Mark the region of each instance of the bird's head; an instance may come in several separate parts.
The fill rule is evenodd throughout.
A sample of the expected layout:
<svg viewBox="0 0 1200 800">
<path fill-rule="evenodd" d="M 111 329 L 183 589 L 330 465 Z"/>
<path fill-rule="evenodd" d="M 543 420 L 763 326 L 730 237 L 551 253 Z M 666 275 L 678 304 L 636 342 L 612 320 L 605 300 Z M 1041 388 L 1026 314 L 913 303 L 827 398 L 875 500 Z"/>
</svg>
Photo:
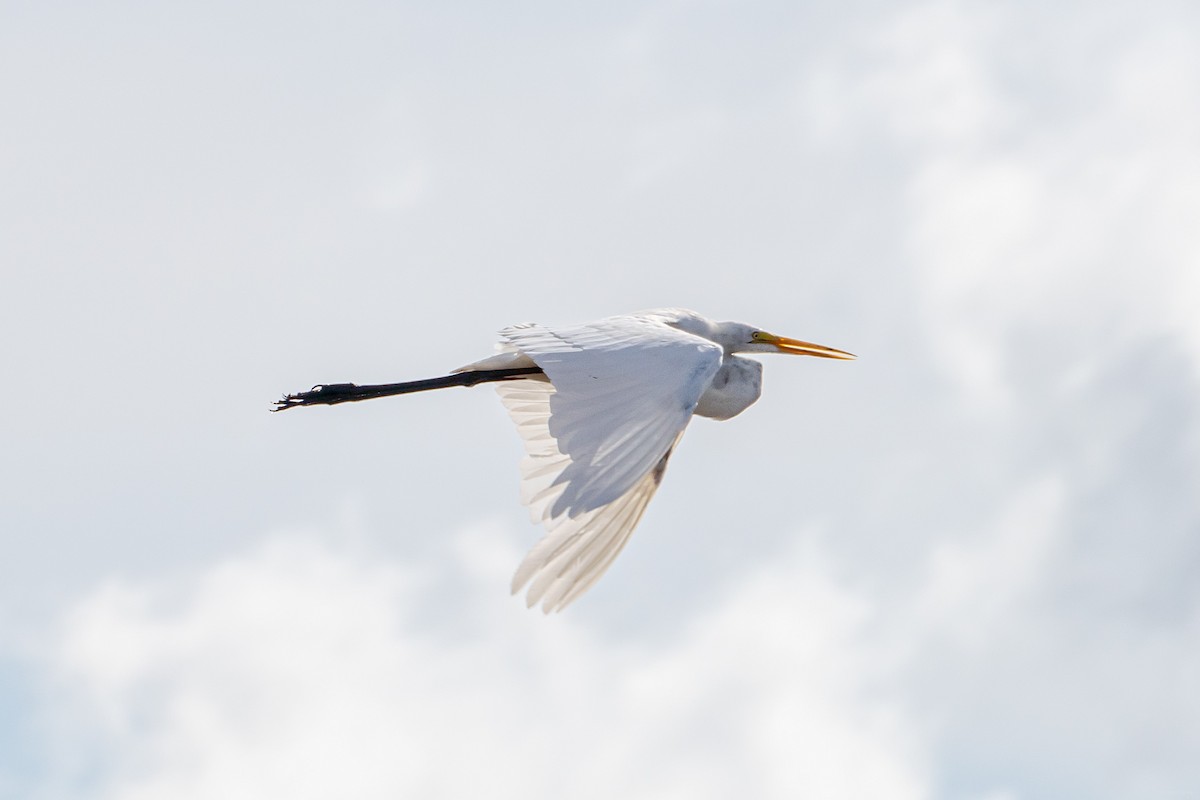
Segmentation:
<svg viewBox="0 0 1200 800">
<path fill-rule="evenodd" d="M 740 323 L 726 322 L 717 324 L 718 337 L 713 339 L 723 345 L 728 353 L 779 353 L 811 356 L 843 360 L 852 360 L 857 357 L 850 353 L 814 343 L 777 335 Z"/>
<path fill-rule="evenodd" d="M 810 342 L 779 336 L 740 322 L 714 322 L 688 309 L 669 308 L 643 312 L 675 328 L 707 339 L 721 346 L 727 354 L 742 353 L 780 353 L 812 356 L 843 360 L 853 360 L 857 357 L 850 353 Z"/>
</svg>

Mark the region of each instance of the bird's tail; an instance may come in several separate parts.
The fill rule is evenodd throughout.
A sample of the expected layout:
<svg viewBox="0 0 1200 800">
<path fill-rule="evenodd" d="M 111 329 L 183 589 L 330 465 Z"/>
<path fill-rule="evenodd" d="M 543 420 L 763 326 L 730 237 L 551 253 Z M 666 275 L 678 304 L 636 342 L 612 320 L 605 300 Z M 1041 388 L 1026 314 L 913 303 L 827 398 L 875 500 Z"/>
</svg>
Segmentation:
<svg viewBox="0 0 1200 800">
<path fill-rule="evenodd" d="M 284 396 L 270 411 L 280 411 L 299 406 L 329 405 L 458 386 L 472 386 L 482 383 L 520 379 L 545 374 L 536 365 L 501 369 L 461 371 L 442 377 L 407 382 L 373 385 L 360 385 L 349 383 L 316 385 L 308 391 Z"/>
</svg>

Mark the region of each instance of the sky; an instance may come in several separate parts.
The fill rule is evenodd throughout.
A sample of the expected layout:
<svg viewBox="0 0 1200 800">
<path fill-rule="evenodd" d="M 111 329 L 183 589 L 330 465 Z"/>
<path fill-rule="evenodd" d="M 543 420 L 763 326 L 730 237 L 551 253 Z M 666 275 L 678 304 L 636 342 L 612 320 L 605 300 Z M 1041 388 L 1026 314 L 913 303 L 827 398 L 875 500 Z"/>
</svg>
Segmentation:
<svg viewBox="0 0 1200 800">
<path fill-rule="evenodd" d="M 1007 800 L 1200 797 L 1200 226 L 1200 11 L 1190 2 L 872 2 L 358 3 L 50 4 L 0 1 L 0 348 L 0 797 L 54 800 L 173 798 L 575 797 Z M 856 363 L 766 357 L 764 398 L 736 420 L 693 424 L 629 547 L 592 591 L 563 613 L 547 617 L 507 593 L 510 573 L 539 534 L 517 501 L 519 439 L 487 387 L 269 415 L 272 400 L 320 382 L 385 382 L 434 376 L 490 354 L 498 329 L 527 320 L 562 325 L 657 306 L 678 306 L 858 353 Z"/>
</svg>

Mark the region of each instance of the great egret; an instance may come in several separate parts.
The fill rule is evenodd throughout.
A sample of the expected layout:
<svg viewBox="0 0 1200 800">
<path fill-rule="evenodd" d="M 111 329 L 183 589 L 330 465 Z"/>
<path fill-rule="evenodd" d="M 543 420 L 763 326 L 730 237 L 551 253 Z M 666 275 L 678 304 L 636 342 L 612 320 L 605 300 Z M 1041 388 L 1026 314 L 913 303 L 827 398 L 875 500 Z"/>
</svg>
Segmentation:
<svg viewBox="0 0 1200 800">
<path fill-rule="evenodd" d="M 320 404 L 332 404 L 447 387 L 493 382 L 523 441 L 526 455 L 521 464 L 521 500 L 547 532 L 518 566 L 511 583 L 514 595 L 528 584 L 527 606 L 541 603 L 544 612 L 560 611 L 593 585 L 620 552 L 660 483 L 671 454 L 693 414 L 724 421 L 744 411 L 760 397 L 762 365 L 737 353 L 782 353 L 850 360 L 856 356 L 836 349 L 771 334 L 740 322 L 715 322 L 684 309 L 657 309 L 564 328 L 525 324 L 502 329 L 498 353 L 440 378 L 384 385 L 329 384 L 284 397 L 273 410 Z"/>
</svg>

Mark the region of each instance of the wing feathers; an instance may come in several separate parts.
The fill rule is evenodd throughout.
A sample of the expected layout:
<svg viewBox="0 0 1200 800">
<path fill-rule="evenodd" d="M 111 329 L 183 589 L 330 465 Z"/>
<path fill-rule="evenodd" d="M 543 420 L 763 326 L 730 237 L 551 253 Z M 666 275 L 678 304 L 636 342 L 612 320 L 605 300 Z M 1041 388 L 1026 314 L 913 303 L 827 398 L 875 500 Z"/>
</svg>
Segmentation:
<svg viewBox="0 0 1200 800">
<path fill-rule="evenodd" d="M 644 317 L 619 317 L 588 325 L 552 330 L 535 325 L 502 331 L 505 341 L 542 368 L 554 386 L 547 426 L 561 453 L 569 456 L 572 463 L 562 478 L 566 486 L 551 511 L 553 517 L 566 512 L 574 517 L 624 496 L 659 460 L 687 424 L 699 400 L 720 365 L 723 351 L 715 344 Z"/>
<path fill-rule="evenodd" d="M 545 612 L 560 610 L 593 585 L 621 551 L 657 489 L 666 461 L 722 361 L 722 349 L 707 340 L 681 332 L 649 317 L 621 317 L 581 326 L 553 329 L 531 324 L 503 330 L 504 346 L 540 366 L 550 381 L 520 380 L 495 385 L 525 445 L 526 455 L 521 464 L 521 500 L 547 531 L 522 562 L 513 577 L 514 594 L 528 584 L 527 601 L 531 606 L 540 602 Z"/>
<path fill-rule="evenodd" d="M 645 480 L 622 498 L 580 519 L 561 518 L 559 526 L 549 532 L 530 552 L 522 562 L 513 578 L 512 589 L 515 594 L 531 580 L 526 599 L 528 607 L 541 603 L 544 613 L 561 610 L 600 578 L 623 548 L 657 488 L 657 481 L 648 475 Z"/>
</svg>

